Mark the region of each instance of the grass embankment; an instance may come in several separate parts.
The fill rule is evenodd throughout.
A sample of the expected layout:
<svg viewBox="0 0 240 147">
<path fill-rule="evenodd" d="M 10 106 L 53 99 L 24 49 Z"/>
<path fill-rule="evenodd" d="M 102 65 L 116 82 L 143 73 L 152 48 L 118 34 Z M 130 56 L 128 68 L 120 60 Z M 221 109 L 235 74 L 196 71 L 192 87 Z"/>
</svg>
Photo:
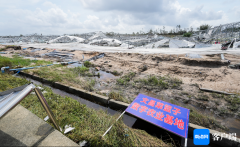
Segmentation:
<svg viewBox="0 0 240 147">
<path fill-rule="evenodd" d="M 5 67 L 9 66 L 10 68 L 21 67 L 26 67 L 31 65 L 32 66 L 37 66 L 50 64 L 53 62 L 42 60 L 38 60 L 22 59 L 24 58 L 17 56 L 19 55 L 13 55 L 12 58 L 11 58 L 0 56 L 0 69 L 1 67 Z"/>
<path fill-rule="evenodd" d="M 99 111 L 89 108 L 75 100 L 69 97 L 65 97 L 65 98 L 53 93 L 51 89 L 47 87 L 43 87 L 44 96 L 48 103 L 58 122 L 63 129 L 65 125 L 70 125 L 76 129 L 65 135 L 77 143 L 81 141 L 85 140 L 90 143 L 90 146 L 147 146 L 174 146 L 171 144 L 166 144 L 161 140 L 157 138 L 150 135 L 144 131 L 130 128 L 125 125 L 121 119 L 116 123 L 107 135 L 103 138 L 101 137 L 104 133 L 115 121 L 118 116 L 117 115 L 113 116 L 109 115 L 106 111 L 101 110 Z M 35 94 L 29 94 L 20 104 L 35 114 L 42 119 L 47 116 L 47 115 L 38 99 Z M 9 83 L 6 85 L 1 85 L 0 91 L 4 91 L 30 82 L 24 79 L 17 78 L 7 74 L 0 74 L 0 83 Z M 50 121 L 49 123 L 53 126 Z"/>
<path fill-rule="evenodd" d="M 53 65 L 55 66 L 47 67 L 43 67 L 40 69 L 33 69 L 25 71 L 28 73 L 31 73 L 40 77 L 48 80 L 54 82 L 60 82 L 69 86 L 73 86 L 87 90 L 92 91 L 94 90 L 93 86 L 95 85 L 95 80 L 90 78 L 88 78 L 94 76 L 94 73 L 91 73 L 87 67 L 83 66 L 82 67 L 68 68 L 67 66 L 59 65 Z"/>
</svg>

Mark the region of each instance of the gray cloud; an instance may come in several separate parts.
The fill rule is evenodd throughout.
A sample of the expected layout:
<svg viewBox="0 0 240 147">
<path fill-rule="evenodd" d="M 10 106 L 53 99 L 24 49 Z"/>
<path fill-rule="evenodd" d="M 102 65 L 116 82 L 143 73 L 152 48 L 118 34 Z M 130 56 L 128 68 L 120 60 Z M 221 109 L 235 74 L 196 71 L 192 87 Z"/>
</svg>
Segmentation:
<svg viewBox="0 0 240 147">
<path fill-rule="evenodd" d="M 28 0 L 28 6 L 23 5 L 24 0 L 12 0 L 17 3 L 13 8 L 10 2 L 4 1 L 0 1 L 0 14 L 1 18 L 0 27 L 0 35 L 5 34 L 15 34 L 36 33 L 34 32 L 49 34 L 77 33 L 97 31 L 101 31 L 128 32 L 132 33 L 141 30 L 146 31 L 150 29 L 162 28 L 163 24 L 167 28 L 175 27 L 180 24 L 182 27 L 189 27 L 192 25 L 196 27 L 203 23 L 207 23 L 211 25 L 215 23 L 222 24 L 228 21 L 228 17 L 225 12 L 217 12 L 209 10 L 205 10 L 205 6 L 193 6 L 190 8 L 186 8 L 179 4 L 178 0 L 103 0 L 71 0 L 70 2 L 74 4 L 83 4 L 78 8 L 77 6 L 73 11 L 70 6 L 69 8 L 64 7 L 64 1 L 60 1 L 54 3 L 46 0 L 36 0 L 32 1 Z M 234 9 L 232 13 L 236 15 L 240 13 L 239 9 Z"/>
<path fill-rule="evenodd" d="M 177 0 L 150 0 L 146 1 L 134 0 L 128 1 L 130 0 L 81 0 L 84 7 L 90 9 L 94 11 L 108 11 L 114 15 L 118 15 L 122 17 L 123 22 L 132 25 L 140 24 L 153 25 L 173 25 L 182 24 L 186 26 L 190 21 L 199 20 L 217 20 L 222 18 L 223 14 L 222 12 L 203 11 L 203 6 L 199 6 L 191 9 L 182 7 Z"/>
</svg>

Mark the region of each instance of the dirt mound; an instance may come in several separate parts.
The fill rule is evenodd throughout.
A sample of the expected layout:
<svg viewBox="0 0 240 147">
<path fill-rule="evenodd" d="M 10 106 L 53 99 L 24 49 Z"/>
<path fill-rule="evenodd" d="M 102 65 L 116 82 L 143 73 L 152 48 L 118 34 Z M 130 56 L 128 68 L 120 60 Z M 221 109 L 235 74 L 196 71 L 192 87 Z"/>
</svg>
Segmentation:
<svg viewBox="0 0 240 147">
<path fill-rule="evenodd" d="M 7 46 L 5 47 L 6 49 L 13 48 L 15 50 L 21 50 L 21 46 Z"/>
<path fill-rule="evenodd" d="M 182 64 L 190 66 L 195 66 L 210 67 L 215 67 L 228 66 L 229 64 L 229 62 L 227 61 L 211 60 L 207 59 L 209 60 L 203 59 L 191 59 L 183 57 L 181 57 L 178 59 L 178 63 L 179 62 Z"/>
</svg>

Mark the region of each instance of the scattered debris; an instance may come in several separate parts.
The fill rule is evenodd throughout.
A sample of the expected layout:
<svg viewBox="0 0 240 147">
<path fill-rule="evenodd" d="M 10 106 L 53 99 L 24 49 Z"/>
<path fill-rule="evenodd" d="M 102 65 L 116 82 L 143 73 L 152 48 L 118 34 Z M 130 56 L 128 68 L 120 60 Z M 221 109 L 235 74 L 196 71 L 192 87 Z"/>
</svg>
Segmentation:
<svg viewBox="0 0 240 147">
<path fill-rule="evenodd" d="M 100 69 L 100 67 L 95 67 L 95 68 L 98 72 Z"/>
<path fill-rule="evenodd" d="M 203 58 L 198 54 L 188 53 L 190 54 L 186 54 L 185 57 L 192 58 Z"/>
<path fill-rule="evenodd" d="M 44 121 L 47 121 L 49 118 L 47 115 L 44 119 Z"/>
<path fill-rule="evenodd" d="M 89 59 L 84 61 L 84 62 L 87 61 L 95 60 L 101 58 L 105 56 L 105 53 L 102 53 Z"/>
<path fill-rule="evenodd" d="M 228 93 L 226 92 L 213 90 L 211 89 L 199 88 L 200 90 L 209 92 L 213 92 L 222 94 L 231 95 L 235 95 L 232 93 Z"/>
<path fill-rule="evenodd" d="M 221 54 L 221 60 L 224 60 L 224 54 Z"/>
<path fill-rule="evenodd" d="M 147 65 L 144 64 L 140 66 L 139 65 L 138 70 L 141 72 L 143 72 L 147 70 L 148 69 Z"/>
<path fill-rule="evenodd" d="M 87 144 L 88 142 L 84 140 L 81 142 L 79 142 L 79 145 L 82 147 L 89 146 Z"/>
<path fill-rule="evenodd" d="M 42 94 L 48 93 L 47 92 L 47 91 L 43 91 Z"/>
<path fill-rule="evenodd" d="M 43 88 L 39 86 L 37 88 L 41 90 L 43 90 Z"/>
<path fill-rule="evenodd" d="M 65 128 L 64 134 L 66 134 L 71 131 L 75 129 L 75 127 L 71 127 L 70 125 L 66 125 Z"/>
<path fill-rule="evenodd" d="M 230 65 L 227 67 L 234 69 L 240 69 L 240 63 L 232 65 Z"/>
<path fill-rule="evenodd" d="M 184 40 L 171 39 L 169 43 L 169 48 L 194 48 L 195 47 L 195 43 Z"/>
</svg>

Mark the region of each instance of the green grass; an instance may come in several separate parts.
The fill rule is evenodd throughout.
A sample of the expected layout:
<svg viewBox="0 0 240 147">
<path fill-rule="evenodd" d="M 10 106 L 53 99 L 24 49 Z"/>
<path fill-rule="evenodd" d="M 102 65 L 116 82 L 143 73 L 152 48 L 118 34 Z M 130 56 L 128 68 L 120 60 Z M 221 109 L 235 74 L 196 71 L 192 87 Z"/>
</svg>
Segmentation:
<svg viewBox="0 0 240 147">
<path fill-rule="evenodd" d="M 8 66 L 12 68 L 17 66 L 24 67 L 30 66 L 32 63 L 33 65 L 31 66 L 36 66 L 43 65 L 51 64 L 53 62 L 42 60 L 37 60 L 23 59 L 23 58 L 16 55 L 13 55 L 13 58 L 11 58 L 0 56 L 0 68 L 3 67 L 4 67 Z"/>
<path fill-rule="evenodd" d="M 121 101 L 127 103 L 132 103 L 130 101 L 125 98 L 121 92 L 117 92 L 111 91 L 108 96 L 109 96 L 110 99 L 115 99 L 113 100 Z"/>
<path fill-rule="evenodd" d="M 86 75 L 87 71 L 89 71 L 89 67 L 88 69 L 86 66 L 80 66 L 82 67 L 77 67 L 69 69 L 72 71 L 76 74 Z"/>
<path fill-rule="evenodd" d="M 93 86 L 94 86 L 96 81 L 94 79 L 90 79 L 87 77 L 83 80 L 84 79 L 79 79 L 80 75 L 83 76 L 92 76 L 91 72 L 90 74 L 89 72 L 89 68 L 85 67 L 86 66 L 71 68 L 67 68 L 67 66 L 57 65 L 53 65 L 55 66 L 47 67 L 43 67 L 40 69 L 30 70 L 34 73 L 33 74 L 37 75 L 42 78 L 46 79 L 52 82 L 60 82 L 69 85 L 74 84 L 82 86 L 80 87 L 82 88 L 89 91 L 93 91 L 94 90 Z"/>
<path fill-rule="evenodd" d="M 91 62 L 87 61 L 85 61 L 84 64 L 84 66 L 89 67 L 91 67 L 92 66 Z"/>
<path fill-rule="evenodd" d="M 208 96 L 203 94 L 199 94 L 196 98 L 196 99 L 204 101 L 209 101 L 209 97 Z"/>
<path fill-rule="evenodd" d="M 113 116 L 109 115 L 106 111 L 100 110 L 97 111 L 88 107 L 69 97 L 62 97 L 52 92 L 51 88 L 43 86 L 40 86 L 44 88 L 43 91 L 47 91 L 44 96 L 49 106 L 56 118 L 61 128 L 64 128 L 65 125 L 70 125 L 76 128 L 69 133 L 64 135 L 72 140 L 77 143 L 81 141 L 85 140 L 90 143 L 90 146 L 114 146 L 118 147 L 139 146 L 174 146 L 171 144 L 166 144 L 161 140 L 157 138 L 150 135 L 144 131 L 130 128 L 123 123 L 122 119 L 115 123 L 116 118 L 121 114 L 117 114 Z M 35 94 L 29 94 L 20 104 L 42 119 L 46 117 L 47 115 L 44 109 Z M 5 82 L 10 84 L 6 85 L 1 85 L 0 91 L 4 91 L 13 88 L 17 87 L 30 82 L 26 80 L 14 77 L 10 75 L 6 74 L 0 74 L 0 82 Z M 104 133 L 112 124 L 114 124 L 112 128 L 104 138 L 101 137 Z M 49 124 L 53 126 L 52 121 L 48 121 Z"/>
<path fill-rule="evenodd" d="M 129 83 L 133 78 L 136 74 L 137 73 L 131 72 L 123 76 L 118 79 L 117 80 L 117 84 L 122 85 L 129 85 Z"/>
<path fill-rule="evenodd" d="M 27 84 L 31 83 L 30 82 L 30 81 L 27 80 L 22 78 L 16 78 L 12 76 L 5 73 L 5 74 L 0 73 L 0 92 L 5 91 L 9 89 L 10 89 L 21 86 Z"/>
<path fill-rule="evenodd" d="M 111 73 L 116 76 L 118 76 L 122 74 L 115 70 Z"/>
<path fill-rule="evenodd" d="M 182 83 L 182 81 L 180 79 L 174 78 L 168 76 L 164 77 L 158 76 L 159 77 L 155 76 L 148 76 L 150 77 L 135 80 L 135 83 L 139 83 L 143 86 L 152 86 L 154 88 L 166 89 L 170 88 L 175 89 L 179 89 Z"/>
</svg>

